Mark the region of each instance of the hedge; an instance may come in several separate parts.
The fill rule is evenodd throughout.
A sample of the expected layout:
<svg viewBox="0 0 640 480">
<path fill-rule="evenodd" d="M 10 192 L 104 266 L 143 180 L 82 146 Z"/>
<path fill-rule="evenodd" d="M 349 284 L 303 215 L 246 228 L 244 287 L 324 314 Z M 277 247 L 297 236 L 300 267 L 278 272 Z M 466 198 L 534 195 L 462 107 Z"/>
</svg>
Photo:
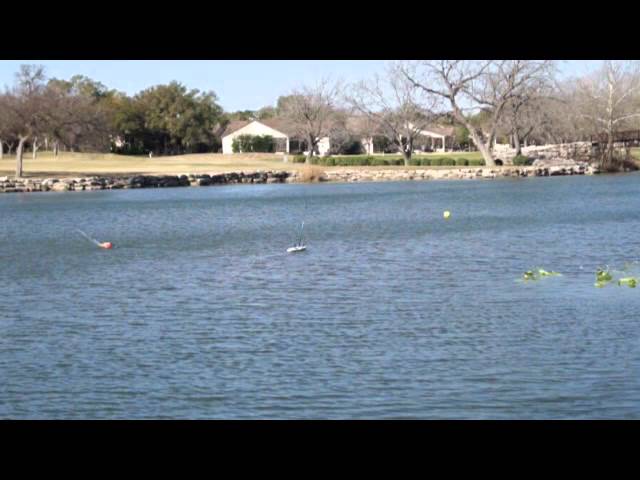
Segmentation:
<svg viewBox="0 0 640 480">
<path fill-rule="evenodd" d="M 531 159 L 523 155 L 519 155 L 515 157 L 514 156 L 512 163 L 516 166 L 523 166 L 530 165 L 533 163 L 533 159 Z"/>
<path fill-rule="evenodd" d="M 256 136 L 254 135 L 241 135 L 233 139 L 232 144 L 232 150 L 234 153 L 247 152 L 258 152 L 271 153 L 275 152 L 275 141 L 273 137 L 269 135 Z"/>
<path fill-rule="evenodd" d="M 315 156 L 311 158 L 311 164 L 323 166 L 404 166 L 404 160 L 402 156 L 396 155 L 375 156 L 367 155 L 350 155 L 348 156 L 333 156 L 319 157 Z M 413 156 L 408 165 L 413 166 L 480 166 L 485 164 L 484 160 L 480 159 L 473 159 L 446 157 L 421 157 Z M 293 158 L 293 163 L 305 163 L 306 159 L 305 155 L 298 155 Z"/>
<path fill-rule="evenodd" d="M 404 165 L 404 161 L 402 157 L 386 157 L 382 158 L 378 157 L 361 155 L 352 155 L 350 156 L 315 157 L 312 157 L 311 162 L 313 164 L 327 166 L 379 166 L 400 165 Z"/>
<path fill-rule="evenodd" d="M 485 164 L 485 160 L 483 159 L 469 159 L 468 161 L 468 165 L 471 166 L 484 166 Z"/>
</svg>

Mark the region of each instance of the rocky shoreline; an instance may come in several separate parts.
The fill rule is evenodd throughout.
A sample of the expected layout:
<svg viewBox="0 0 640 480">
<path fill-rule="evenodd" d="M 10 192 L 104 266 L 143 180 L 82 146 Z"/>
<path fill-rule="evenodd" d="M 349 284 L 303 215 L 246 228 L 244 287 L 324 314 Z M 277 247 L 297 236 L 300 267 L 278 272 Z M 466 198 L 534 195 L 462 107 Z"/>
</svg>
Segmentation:
<svg viewBox="0 0 640 480">
<path fill-rule="evenodd" d="M 486 179 L 517 177 L 536 177 L 570 175 L 591 175 L 600 173 L 598 167 L 585 163 L 568 163 L 561 165 L 543 165 L 492 167 L 477 167 L 442 169 L 414 169 L 392 170 L 349 170 L 331 171 L 326 173 L 327 181 L 337 182 L 405 181 L 416 180 L 463 180 Z"/>
<path fill-rule="evenodd" d="M 59 191 L 88 191 L 114 189 L 151 188 L 183 187 L 251 183 L 265 184 L 270 183 L 284 183 L 291 176 L 290 172 L 283 171 L 249 172 L 237 172 L 214 174 L 154 175 L 95 176 L 85 177 L 31 178 L 24 178 L 0 177 L 0 192 L 9 193 Z"/>
<path fill-rule="evenodd" d="M 303 183 L 309 181 L 303 172 L 275 171 L 237 172 L 209 174 L 107 176 L 44 178 L 24 178 L 0 177 L 0 193 L 13 193 L 59 191 L 89 191 L 113 189 L 182 187 L 240 184 Z M 331 170 L 321 173 L 315 178 L 319 181 L 332 182 L 362 182 L 428 180 L 460 180 L 569 175 L 590 175 L 600 173 L 598 169 L 590 164 L 574 162 L 556 165 L 509 166 L 499 167 L 478 167 L 435 169 L 419 169 L 415 168 L 395 169 L 349 169 Z"/>
</svg>

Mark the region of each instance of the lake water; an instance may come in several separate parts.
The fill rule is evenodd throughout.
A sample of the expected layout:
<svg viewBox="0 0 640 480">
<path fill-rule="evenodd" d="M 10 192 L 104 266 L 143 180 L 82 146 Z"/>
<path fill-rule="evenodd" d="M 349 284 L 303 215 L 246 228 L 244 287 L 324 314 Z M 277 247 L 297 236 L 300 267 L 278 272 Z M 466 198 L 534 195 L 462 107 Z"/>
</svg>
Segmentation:
<svg viewBox="0 0 640 480">
<path fill-rule="evenodd" d="M 201 418 L 222 419 L 283 418 L 458 419 L 640 418 L 640 288 L 594 287 L 594 273 L 599 264 L 621 269 L 626 262 L 640 261 L 640 174 L 538 178 L 506 180 L 349 184 L 239 186 L 69 193 L 9 194 L 0 197 L 0 418 Z M 564 275 L 527 283 L 518 280 L 524 271 L 535 267 L 556 270 Z M 304 254 L 286 254 L 303 219 L 308 248 Z M 75 227 L 116 246 L 110 251 L 99 249 L 76 232 Z M 444 209 L 453 213 L 448 221 L 443 220 Z"/>
</svg>

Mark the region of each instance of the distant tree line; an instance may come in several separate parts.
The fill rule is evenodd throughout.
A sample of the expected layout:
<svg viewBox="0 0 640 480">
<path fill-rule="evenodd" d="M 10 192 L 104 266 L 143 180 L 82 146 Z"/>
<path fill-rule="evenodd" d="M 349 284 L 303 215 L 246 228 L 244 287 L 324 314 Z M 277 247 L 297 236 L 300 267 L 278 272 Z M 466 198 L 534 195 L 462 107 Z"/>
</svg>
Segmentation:
<svg viewBox="0 0 640 480">
<path fill-rule="evenodd" d="M 455 132 L 447 148 L 480 150 L 486 165 L 495 165 L 495 143 L 508 143 L 520 154 L 526 145 L 583 141 L 595 137 L 602 138 L 596 159 L 604 168 L 615 170 L 624 160 L 614 147 L 615 133 L 626 130 L 640 130 L 640 63 L 636 61 L 605 61 L 596 69 L 580 77 L 559 80 L 557 61 L 512 60 L 468 61 L 458 60 L 393 62 L 384 74 L 350 85 L 323 80 L 312 86 L 304 86 L 278 99 L 277 106 L 230 114 L 234 119 L 259 120 L 276 116 L 291 121 L 291 126 L 308 146 L 307 163 L 317 152 L 316 146 L 320 138 L 331 137 L 331 154 L 363 153 L 362 138 L 372 138 L 375 150 L 402 154 L 405 165 L 409 165 L 414 151 L 428 143 L 421 132 L 432 126 L 452 126 Z M 346 118 L 357 115 L 360 121 L 350 125 Z"/>
<path fill-rule="evenodd" d="M 433 125 L 451 126 L 455 129 L 448 148 L 479 150 L 487 165 L 495 165 L 493 150 L 496 142 L 510 143 L 519 153 L 524 146 L 534 143 L 560 143 L 588 139 L 595 135 L 603 139 L 599 161 L 606 167 L 614 169 L 618 160 L 614 147 L 615 133 L 628 129 L 640 129 L 640 73 L 638 61 L 605 61 L 600 68 L 581 77 L 558 81 L 555 61 L 513 60 L 472 61 L 439 60 L 394 62 L 383 75 L 350 85 L 324 79 L 313 85 L 304 85 L 279 98 L 275 106 L 267 106 L 255 111 L 224 112 L 215 93 L 188 89 L 178 82 L 155 86 L 130 97 L 85 76 L 75 76 L 68 80 L 47 78 L 42 66 L 22 65 L 13 84 L 0 95 L 0 160 L 6 153 L 16 155 L 16 175 L 21 176 L 25 149 L 29 148 L 34 159 L 43 148 L 57 155 L 61 150 L 166 155 L 219 151 L 224 130 L 230 121 L 278 118 L 288 123 L 292 143 L 307 151 L 307 163 L 318 153 L 319 142 L 325 137 L 331 138 L 331 154 L 354 154 L 363 152 L 362 138 L 372 138 L 376 150 L 401 154 L 407 166 L 415 150 L 426 145 L 421 132 Z M 235 141 L 234 151 L 274 151 L 274 139 L 244 137 Z"/>
<path fill-rule="evenodd" d="M 43 147 L 57 155 L 60 150 L 113 152 L 117 153 L 166 155 L 217 151 L 220 146 L 219 131 L 226 121 L 223 109 L 218 105 L 215 93 L 188 89 L 177 82 L 151 87 L 133 96 L 109 89 L 101 83 L 83 76 L 74 76 L 69 80 L 47 79 L 42 66 L 23 65 L 17 74 L 15 84 L 0 95 L 0 158 L 6 153 L 16 153 L 16 175 L 21 176 L 24 150 L 29 147 L 34 158 Z"/>
</svg>

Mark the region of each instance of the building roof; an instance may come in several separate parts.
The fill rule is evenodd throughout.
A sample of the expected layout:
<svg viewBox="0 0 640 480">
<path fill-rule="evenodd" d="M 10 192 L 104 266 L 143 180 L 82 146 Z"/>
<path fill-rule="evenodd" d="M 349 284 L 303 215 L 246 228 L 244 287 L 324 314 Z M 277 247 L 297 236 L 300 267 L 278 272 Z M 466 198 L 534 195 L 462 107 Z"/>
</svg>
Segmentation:
<svg viewBox="0 0 640 480">
<path fill-rule="evenodd" d="M 377 131 L 378 129 L 375 121 L 363 115 L 349 116 L 346 123 L 348 131 L 356 133 L 378 135 Z M 452 136 L 455 134 L 455 128 L 452 126 L 440 125 L 432 124 L 425 127 L 423 131 L 432 133 L 437 135 Z"/>
<path fill-rule="evenodd" d="M 295 128 L 291 125 L 290 121 L 283 118 L 268 118 L 270 119 L 257 120 L 261 123 L 290 137 L 295 136 L 296 132 Z"/>
<path fill-rule="evenodd" d="M 295 134 L 295 130 L 286 119 L 278 118 L 268 118 L 270 119 L 256 120 L 235 120 L 230 122 L 222 133 L 221 137 L 227 136 L 239 130 L 255 121 L 286 135 L 291 137 Z"/>
<path fill-rule="evenodd" d="M 452 126 L 443 126 L 431 125 L 423 129 L 423 131 L 427 131 L 440 135 L 449 136 L 453 136 L 455 133 L 455 128 Z"/>
<path fill-rule="evenodd" d="M 221 137 L 224 137 L 238 130 L 251 123 L 251 121 L 247 120 L 236 120 L 229 122 L 229 123 L 224 130 L 221 135 Z"/>
<path fill-rule="evenodd" d="M 230 122 L 220 136 L 224 137 L 237 131 L 255 121 L 293 138 L 296 134 L 296 130 L 289 121 L 283 118 L 270 118 L 261 120 L 235 120 Z M 373 121 L 367 117 L 363 116 L 351 116 L 346 119 L 346 128 L 351 132 L 357 134 L 366 134 L 370 132 L 375 135 L 375 125 Z M 430 125 L 422 130 L 428 131 L 437 135 L 454 136 L 455 130 L 453 126 Z"/>
</svg>

